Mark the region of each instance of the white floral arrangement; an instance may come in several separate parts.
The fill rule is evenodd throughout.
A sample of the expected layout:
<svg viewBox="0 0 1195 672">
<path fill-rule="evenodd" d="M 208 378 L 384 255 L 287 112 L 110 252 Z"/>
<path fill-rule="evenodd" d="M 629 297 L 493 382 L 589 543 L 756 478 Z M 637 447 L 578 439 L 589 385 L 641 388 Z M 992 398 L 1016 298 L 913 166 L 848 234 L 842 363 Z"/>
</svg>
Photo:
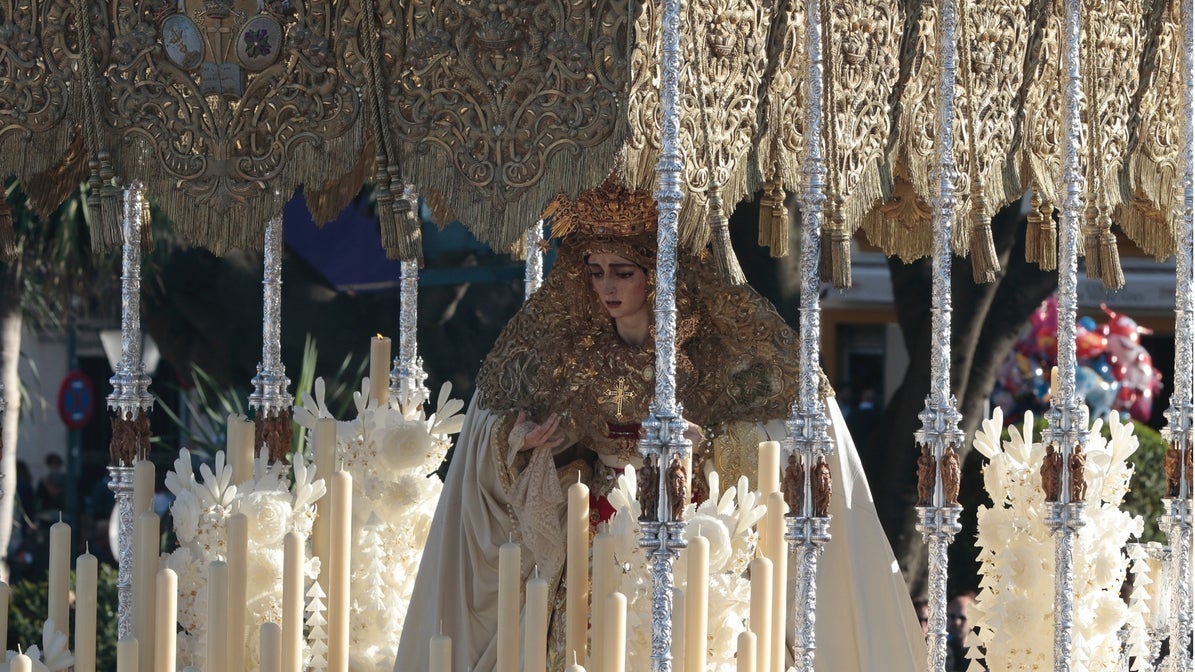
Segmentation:
<svg viewBox="0 0 1195 672">
<path fill-rule="evenodd" d="M 1009 427 L 1010 440 L 1001 443 L 1002 411 L 997 407 L 975 435 L 974 446 L 989 461 L 983 472 L 985 487 L 995 505 L 978 507 L 978 542 L 982 576 L 979 593 L 972 608 L 978 632 L 969 649 L 971 672 L 983 670 L 976 657 L 984 656 L 989 669 L 1009 672 L 1053 669 L 1055 542 L 1045 524 L 1046 505 L 1040 474 L 1046 447 L 1033 439 L 1033 415 L 1027 412 L 1023 428 Z M 1120 510 L 1134 468 L 1126 461 L 1139 447 L 1131 426 L 1112 413 L 1108 419 L 1111 440 L 1101 437 L 1102 420 L 1093 421 L 1087 440 L 1085 475 L 1088 486 L 1083 526 L 1078 531 L 1074 554 L 1073 670 L 1077 672 L 1118 671 L 1121 658 L 1120 628 L 1135 618 L 1119 595 L 1130 562 L 1124 552 L 1128 538 L 1142 534 L 1143 519 Z"/>
<path fill-rule="evenodd" d="M 42 644 L 40 648 L 36 645 L 30 646 L 22 652 L 31 660 L 33 672 L 56 672 L 71 669 L 75 662 L 74 657 L 68 647 L 68 640 L 66 635 L 58 631 L 53 619 L 44 621 L 42 633 Z M 14 658 L 21 653 L 17 651 L 9 650 L 5 652 L 4 662 L 0 663 L 0 672 L 9 672 Z"/>
<path fill-rule="evenodd" d="M 257 633 L 261 624 L 281 621 L 283 560 L 282 541 L 291 530 L 305 537 L 310 536 L 317 500 L 326 493 L 323 479 L 316 479 L 315 468 L 297 456 L 292 465 L 270 464 L 264 450 L 255 462 L 253 479 L 239 484 L 232 483 L 232 471 L 223 451 L 216 452 L 214 468 L 202 463 L 198 480 L 193 472 L 190 451 L 181 448 L 173 470 L 166 475 L 165 484 L 175 498 L 171 507 L 174 529 L 179 545 L 164 561 L 178 576 L 178 617 L 182 631 L 177 638 L 178 665 L 201 665 L 206 655 L 207 591 L 207 566 L 211 561 L 227 559 L 227 520 L 232 514 L 244 514 L 248 521 L 246 632 Z M 246 636 L 246 668 L 256 670 L 259 657 L 259 637 Z M 318 560 L 310 558 L 304 570 L 309 579 L 319 574 Z"/>
<path fill-rule="evenodd" d="M 337 453 L 341 466 L 353 476 L 353 552 L 351 562 L 350 671 L 389 669 L 393 665 L 416 574 L 442 487 L 442 482 L 435 474 L 451 445 L 451 436 L 459 432 L 463 424 L 463 401 L 451 398 L 451 384 L 441 386 L 434 413 L 427 415 L 422 403 L 376 405 L 369 396 L 369 380 L 363 380 L 361 391 L 353 393 L 357 416 L 352 420 L 336 422 Z M 323 379 L 315 380 L 315 396 L 303 395 L 303 406 L 295 410 L 295 421 L 312 432 L 318 418 L 332 418 L 325 402 Z"/>
<path fill-rule="evenodd" d="M 750 585 L 746 570 L 758 546 L 757 523 L 765 516 L 766 508 L 758 492 L 749 490 L 748 479 L 744 476 L 724 492 L 711 492 L 711 497 L 700 505 L 689 504 L 684 513 L 685 526 L 683 534 L 687 540 L 701 535 L 709 541 L 709 590 L 708 669 L 718 672 L 731 672 L 736 669 L 737 638 L 744 629 L 750 610 Z M 652 580 L 650 559 L 639 545 L 641 506 L 637 499 L 637 481 L 633 467 L 627 466 L 607 498 L 616 511 L 608 525 L 615 539 L 615 560 L 624 570 L 616 577 L 617 589 L 627 596 L 627 669 L 635 672 L 651 670 L 652 602 Z M 673 570 L 676 588 L 687 589 L 683 551 Z"/>
</svg>

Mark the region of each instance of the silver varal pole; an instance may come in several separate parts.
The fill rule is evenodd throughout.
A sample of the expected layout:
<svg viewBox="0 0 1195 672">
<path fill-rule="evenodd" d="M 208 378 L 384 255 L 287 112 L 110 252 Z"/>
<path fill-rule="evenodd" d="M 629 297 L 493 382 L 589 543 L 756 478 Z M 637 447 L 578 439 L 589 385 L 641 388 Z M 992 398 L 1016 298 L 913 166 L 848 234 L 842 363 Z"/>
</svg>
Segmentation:
<svg viewBox="0 0 1195 672">
<path fill-rule="evenodd" d="M 142 414 L 152 410 L 153 396 L 148 392 L 149 382 L 142 360 L 142 334 L 140 318 L 141 229 L 143 221 L 143 185 L 135 180 L 123 189 L 122 232 L 122 279 L 121 359 L 110 382 L 114 391 L 108 396 L 108 408 L 123 420 L 135 420 Z M 119 514 L 118 544 L 119 548 L 118 583 L 118 636 L 122 638 L 132 635 L 132 540 L 135 515 L 133 507 L 134 463 L 119 459 L 109 465 L 109 488 L 114 492 Z"/>
<path fill-rule="evenodd" d="M 1166 531 L 1171 550 L 1171 596 L 1169 631 L 1170 637 L 1170 671 L 1185 672 L 1192 670 L 1193 662 L 1188 644 L 1192 643 L 1193 628 L 1191 575 L 1192 569 L 1192 495 L 1190 465 L 1191 451 L 1195 450 L 1193 412 L 1194 406 L 1192 377 L 1195 364 L 1195 285 L 1192 274 L 1195 219 L 1195 7 L 1192 0 L 1183 0 L 1181 6 L 1183 33 L 1183 71 L 1185 76 L 1183 94 L 1184 143 L 1182 157 L 1184 204 L 1180 224 L 1177 228 L 1176 277 L 1175 378 L 1170 407 L 1166 410 L 1167 425 L 1161 432 L 1167 444 L 1167 491 L 1159 526 Z"/>
<path fill-rule="evenodd" d="M 951 333 L 951 239 L 957 203 L 956 190 L 957 168 L 955 162 L 955 91 L 957 66 L 958 0 L 940 0 L 941 27 L 938 46 L 939 71 L 937 137 L 937 191 L 932 198 L 934 242 L 932 264 L 932 309 L 931 390 L 926 400 L 926 408 L 919 416 L 923 424 L 914 437 L 921 452 L 918 462 L 918 485 L 917 528 L 929 546 L 929 634 L 927 655 L 930 671 L 945 672 L 947 649 L 946 627 L 948 548 L 961 527 L 958 521 L 961 511 L 957 498 L 961 470 L 958 450 L 965 436 L 958 426 L 961 416 L 950 387 Z"/>
<path fill-rule="evenodd" d="M 642 546 L 652 558 L 653 595 L 651 660 L 653 672 L 669 672 L 671 668 L 673 565 L 685 543 L 682 536 L 684 523 L 675 515 L 689 499 L 689 475 L 685 473 L 691 452 L 691 443 L 683 436 L 686 424 L 676 397 L 676 283 L 678 220 L 683 195 L 682 184 L 683 161 L 679 137 L 680 106 L 679 95 L 680 71 L 680 0 L 663 0 L 662 27 L 661 154 L 657 167 L 658 239 L 655 312 L 656 337 L 655 395 L 639 446 L 646 464 L 654 468 L 658 478 L 657 511 L 644 511 Z"/>
<path fill-rule="evenodd" d="M 1080 17 L 1082 0 L 1065 0 L 1063 59 L 1065 95 L 1063 108 L 1064 170 L 1065 193 L 1059 226 L 1058 353 L 1058 392 L 1046 414 L 1047 426 L 1042 436 L 1047 448 L 1046 463 L 1043 467 L 1043 487 L 1047 488 L 1046 525 L 1055 539 L 1054 672 L 1070 672 L 1073 649 L 1074 549 L 1078 531 L 1083 525 L 1085 483 L 1083 475 L 1084 453 L 1089 425 L 1087 408 L 1076 392 L 1076 335 L 1078 235 L 1084 200 L 1085 180 L 1080 163 L 1081 139 Z M 1046 472 L 1053 474 L 1053 486 L 1047 486 Z"/>
<path fill-rule="evenodd" d="M 425 384 L 427 377 L 422 360 L 418 353 L 417 335 L 418 315 L 419 261 L 415 260 L 402 260 L 400 274 L 400 304 L 399 351 L 393 362 L 390 374 L 390 397 L 402 406 L 425 403 L 430 397 L 429 391 Z M 405 210 L 405 216 L 415 219 L 418 215 L 419 198 L 413 184 L 407 184 L 398 203 L 398 209 Z"/>
<path fill-rule="evenodd" d="M 544 220 L 539 220 L 526 231 L 524 244 L 526 252 L 525 273 L 525 294 L 524 301 L 528 300 L 541 286 L 543 279 L 544 254 L 543 250 L 544 232 Z"/>
<path fill-rule="evenodd" d="M 283 251 L 283 220 L 280 215 L 267 221 L 265 233 L 263 261 L 263 347 L 262 362 L 257 365 L 257 373 L 251 381 L 254 388 L 249 398 L 249 406 L 258 412 L 258 417 L 270 417 L 282 412 L 289 412 L 293 403 L 293 398 L 288 391 L 290 382 L 281 359 L 281 270 Z"/>
<path fill-rule="evenodd" d="M 803 228 L 800 265 L 801 289 L 799 368 L 801 372 L 798 395 L 787 423 L 789 435 L 784 444 L 786 455 L 795 459 L 800 481 L 799 487 L 783 487 L 789 512 L 786 516 L 786 535 L 791 565 L 796 564 L 796 577 L 792 611 L 794 615 L 795 669 L 799 672 L 813 672 L 815 656 L 816 579 L 818 559 L 830 537 L 828 503 L 832 486 L 827 458 L 834 448 L 827 431 L 828 422 L 818 390 L 820 339 L 820 294 L 819 259 L 825 190 L 826 167 L 823 147 L 824 95 L 823 27 L 820 0 L 807 0 L 806 5 L 807 53 L 805 126 L 806 154 L 803 169 L 805 183 L 801 201 Z M 786 473 L 785 479 L 797 477 Z"/>
</svg>

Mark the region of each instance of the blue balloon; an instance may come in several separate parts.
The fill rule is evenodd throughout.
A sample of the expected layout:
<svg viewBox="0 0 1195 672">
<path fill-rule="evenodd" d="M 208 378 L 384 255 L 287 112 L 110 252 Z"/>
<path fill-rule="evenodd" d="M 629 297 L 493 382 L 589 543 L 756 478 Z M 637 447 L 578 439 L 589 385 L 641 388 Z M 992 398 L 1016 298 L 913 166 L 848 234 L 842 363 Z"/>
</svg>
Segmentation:
<svg viewBox="0 0 1195 672">
<path fill-rule="evenodd" d="M 1085 316 L 1078 320 L 1078 324 L 1085 328 L 1086 330 L 1091 331 L 1095 331 L 1098 326 L 1096 322 L 1093 318 L 1089 316 Z"/>
</svg>

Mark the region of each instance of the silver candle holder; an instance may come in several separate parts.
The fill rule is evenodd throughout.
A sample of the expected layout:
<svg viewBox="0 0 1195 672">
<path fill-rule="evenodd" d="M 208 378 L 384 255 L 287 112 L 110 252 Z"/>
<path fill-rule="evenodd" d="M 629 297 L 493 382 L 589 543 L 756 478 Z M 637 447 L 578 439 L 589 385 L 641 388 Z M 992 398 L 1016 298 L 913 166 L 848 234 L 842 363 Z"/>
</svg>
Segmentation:
<svg viewBox="0 0 1195 672">
<path fill-rule="evenodd" d="M 257 373 L 251 381 L 254 389 L 249 398 L 249 405 L 263 418 L 290 411 L 293 404 L 293 396 L 287 391 L 291 381 L 286 375 L 281 356 L 281 273 L 284 234 L 282 216 L 277 216 L 268 220 L 265 231 L 263 257 L 263 347 L 262 360 L 257 367 Z"/>
<path fill-rule="evenodd" d="M 418 313 L 419 262 L 415 260 L 402 260 L 400 267 L 400 297 L 399 352 L 393 361 L 390 375 L 389 396 L 403 406 L 414 404 L 421 405 L 431 397 L 425 382 L 427 378 L 422 359 L 418 355 L 417 333 Z M 407 184 L 398 203 L 398 210 L 413 221 L 417 217 L 419 197 L 413 184 Z"/>
</svg>

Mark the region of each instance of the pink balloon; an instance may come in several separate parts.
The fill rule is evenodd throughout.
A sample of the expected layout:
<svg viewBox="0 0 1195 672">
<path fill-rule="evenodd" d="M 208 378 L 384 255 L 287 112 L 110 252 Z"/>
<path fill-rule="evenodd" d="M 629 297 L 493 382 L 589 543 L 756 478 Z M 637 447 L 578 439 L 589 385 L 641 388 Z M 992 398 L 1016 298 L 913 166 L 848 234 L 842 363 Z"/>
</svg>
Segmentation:
<svg viewBox="0 0 1195 672">
<path fill-rule="evenodd" d="M 1130 416 L 1134 419 L 1143 422 L 1148 422 L 1152 414 L 1153 399 L 1153 395 L 1151 391 L 1146 389 L 1134 400 L 1129 409 Z"/>
</svg>

